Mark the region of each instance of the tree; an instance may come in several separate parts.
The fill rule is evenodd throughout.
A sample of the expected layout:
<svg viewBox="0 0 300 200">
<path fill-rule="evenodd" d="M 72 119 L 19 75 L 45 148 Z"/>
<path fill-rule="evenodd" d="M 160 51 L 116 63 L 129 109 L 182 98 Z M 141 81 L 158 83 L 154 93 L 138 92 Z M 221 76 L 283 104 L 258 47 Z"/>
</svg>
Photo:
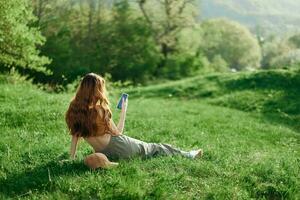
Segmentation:
<svg viewBox="0 0 300 200">
<path fill-rule="evenodd" d="M 43 65 L 49 63 L 49 59 L 43 56 L 40 56 L 40 53 L 36 46 L 42 46 L 45 40 L 40 33 L 40 31 L 36 28 L 31 27 L 31 24 L 37 19 L 33 16 L 29 1 L 25 0 L 11 1 L 7 1 L 1 0 L 0 3 L 0 65 L 3 67 L 8 67 L 17 66 L 23 68 L 28 68 L 40 71 L 47 72 Z"/>
<path fill-rule="evenodd" d="M 280 67 L 287 66 L 282 62 L 288 58 L 284 55 L 286 55 L 292 50 L 291 46 L 289 44 L 286 39 L 284 39 L 272 36 L 272 37 L 267 38 L 265 42 L 263 43 L 262 48 L 264 53 L 263 58 L 261 64 L 262 64 L 262 68 L 266 69 L 275 68 L 282 68 Z"/>
<path fill-rule="evenodd" d="M 272 68 L 288 68 L 292 67 L 297 66 L 300 64 L 300 39 L 299 34 L 295 34 L 291 36 L 279 37 L 272 36 L 268 38 L 267 38 L 263 45 L 263 51 L 264 53 L 262 63 L 262 67 L 267 69 Z"/>
<path fill-rule="evenodd" d="M 89 72 L 96 62 L 93 56 L 92 56 L 95 51 L 95 37 L 96 33 L 95 28 L 100 20 L 99 14 L 101 9 L 102 0 L 82 0 L 78 1 L 60 0 L 33 0 L 34 12 L 38 18 L 38 25 L 41 29 L 42 33 L 47 39 L 46 44 L 40 49 L 44 54 L 50 57 L 54 61 L 46 67 L 53 72 L 53 75 L 47 80 L 54 84 L 66 84 L 76 79 L 77 77 Z"/>
<path fill-rule="evenodd" d="M 196 20 L 195 0 L 153 0 L 137 0 L 138 5 L 142 14 L 152 31 L 155 42 L 160 47 L 160 51 L 163 56 L 159 65 L 158 66 L 158 71 L 165 66 L 167 61 L 170 55 L 180 53 L 178 46 L 180 32 L 187 28 L 194 28 Z"/>
<path fill-rule="evenodd" d="M 289 43 L 294 47 L 300 49 L 300 33 L 296 34 L 292 36 L 288 39 Z"/>
<path fill-rule="evenodd" d="M 271 61 L 270 66 L 272 66 L 272 68 L 288 68 L 292 67 L 299 66 L 300 62 L 300 49 L 296 49 L 298 50 L 292 50 L 286 53 L 273 58 Z"/>
<path fill-rule="evenodd" d="M 223 59 L 227 63 L 229 67 L 237 70 L 241 70 L 249 68 L 256 68 L 260 67 L 261 55 L 261 50 L 257 40 L 250 32 L 247 28 L 243 26 L 236 22 L 225 19 L 214 19 L 203 22 L 201 25 L 202 29 L 202 42 L 198 50 L 203 53 L 208 59 L 212 63 L 216 55 L 221 56 L 217 59 Z"/>
<path fill-rule="evenodd" d="M 160 58 L 159 52 L 152 37 L 152 32 L 146 24 L 144 19 L 135 16 L 134 12 L 130 7 L 129 3 L 125 0 L 115 3 L 113 8 L 112 19 L 99 29 L 97 29 L 97 49 L 94 56 L 99 58 L 99 64 L 94 69 L 98 71 L 111 73 L 113 80 L 131 80 L 136 83 L 139 82 L 143 82 L 147 77 L 152 76 L 153 72 L 155 69 Z"/>
</svg>

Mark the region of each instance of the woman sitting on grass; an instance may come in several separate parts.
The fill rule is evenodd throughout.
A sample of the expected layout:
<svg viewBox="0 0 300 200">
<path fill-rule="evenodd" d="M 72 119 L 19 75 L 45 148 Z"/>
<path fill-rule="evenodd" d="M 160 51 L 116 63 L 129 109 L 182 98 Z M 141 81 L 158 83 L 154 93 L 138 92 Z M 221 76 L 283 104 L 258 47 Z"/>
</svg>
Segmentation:
<svg viewBox="0 0 300 200">
<path fill-rule="evenodd" d="M 84 159 L 85 164 L 91 168 L 94 169 L 101 167 L 108 168 L 119 164 L 108 160 L 115 160 L 131 158 L 137 156 L 144 158 L 148 158 L 160 155 L 181 155 L 188 158 L 194 158 L 201 157 L 203 153 L 201 149 L 197 150 L 193 150 L 188 152 L 177 149 L 168 144 L 156 143 L 148 143 L 123 135 L 123 131 L 125 122 L 128 100 L 122 99 L 122 108 L 119 122 L 116 126 L 112 119 L 112 113 L 109 107 L 109 102 L 106 95 L 105 80 L 100 76 L 93 73 L 89 73 L 82 79 L 75 96 L 71 102 L 66 113 L 66 122 L 72 136 L 70 153 L 73 160 L 75 157 L 76 149 L 78 141 L 81 137 L 92 146 L 95 152 Z"/>
</svg>

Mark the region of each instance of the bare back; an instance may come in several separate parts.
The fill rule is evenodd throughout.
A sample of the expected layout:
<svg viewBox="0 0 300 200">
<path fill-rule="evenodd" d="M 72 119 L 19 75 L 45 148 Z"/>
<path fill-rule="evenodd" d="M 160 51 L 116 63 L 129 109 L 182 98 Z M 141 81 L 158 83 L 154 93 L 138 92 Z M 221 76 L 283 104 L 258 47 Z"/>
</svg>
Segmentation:
<svg viewBox="0 0 300 200">
<path fill-rule="evenodd" d="M 97 136 L 84 137 L 85 141 L 89 143 L 93 148 L 96 151 L 94 152 L 98 152 L 104 149 L 109 143 L 111 136 L 111 134 L 107 133 L 101 131 L 103 135 L 97 134 Z M 99 114 L 99 120 L 97 121 L 102 121 L 101 118 L 102 120 L 104 116 L 104 112 L 102 108 L 98 105 L 96 105 L 97 110 L 98 108 Z M 113 129 L 117 129 L 113 121 L 111 121 Z M 102 127 L 105 127 L 105 125 L 102 125 Z"/>
<path fill-rule="evenodd" d="M 99 136 L 85 137 L 84 140 L 92 146 L 96 153 L 97 152 L 98 152 L 104 149 L 108 144 L 110 140 L 111 136 L 110 134 L 106 134 Z"/>
</svg>

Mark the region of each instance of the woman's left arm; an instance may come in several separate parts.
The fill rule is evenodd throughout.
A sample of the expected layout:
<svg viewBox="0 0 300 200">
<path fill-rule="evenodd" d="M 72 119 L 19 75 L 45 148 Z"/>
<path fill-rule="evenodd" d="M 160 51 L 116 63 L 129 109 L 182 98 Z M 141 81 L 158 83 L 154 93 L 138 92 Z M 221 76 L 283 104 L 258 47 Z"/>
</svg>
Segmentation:
<svg viewBox="0 0 300 200">
<path fill-rule="evenodd" d="M 71 159 L 75 159 L 76 152 L 78 140 L 79 140 L 79 137 L 77 136 L 72 135 L 71 143 L 71 147 L 70 152 Z"/>
</svg>

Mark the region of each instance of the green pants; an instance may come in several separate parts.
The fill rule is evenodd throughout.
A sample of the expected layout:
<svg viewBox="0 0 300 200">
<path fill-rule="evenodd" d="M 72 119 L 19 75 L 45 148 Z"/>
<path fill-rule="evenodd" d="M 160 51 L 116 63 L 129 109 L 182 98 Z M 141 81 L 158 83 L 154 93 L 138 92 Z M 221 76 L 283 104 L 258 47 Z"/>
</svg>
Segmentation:
<svg viewBox="0 0 300 200">
<path fill-rule="evenodd" d="M 111 136 L 111 137 L 110 141 L 106 148 L 99 152 L 104 154 L 111 160 L 127 159 L 129 158 L 136 157 L 149 158 L 161 155 L 165 155 L 169 156 L 176 155 L 181 155 L 185 157 L 189 157 L 189 153 L 185 151 L 183 151 L 177 148 L 175 148 L 168 144 L 158 143 L 149 143 L 138 140 L 125 135 L 120 135 L 122 136 Z"/>
</svg>

